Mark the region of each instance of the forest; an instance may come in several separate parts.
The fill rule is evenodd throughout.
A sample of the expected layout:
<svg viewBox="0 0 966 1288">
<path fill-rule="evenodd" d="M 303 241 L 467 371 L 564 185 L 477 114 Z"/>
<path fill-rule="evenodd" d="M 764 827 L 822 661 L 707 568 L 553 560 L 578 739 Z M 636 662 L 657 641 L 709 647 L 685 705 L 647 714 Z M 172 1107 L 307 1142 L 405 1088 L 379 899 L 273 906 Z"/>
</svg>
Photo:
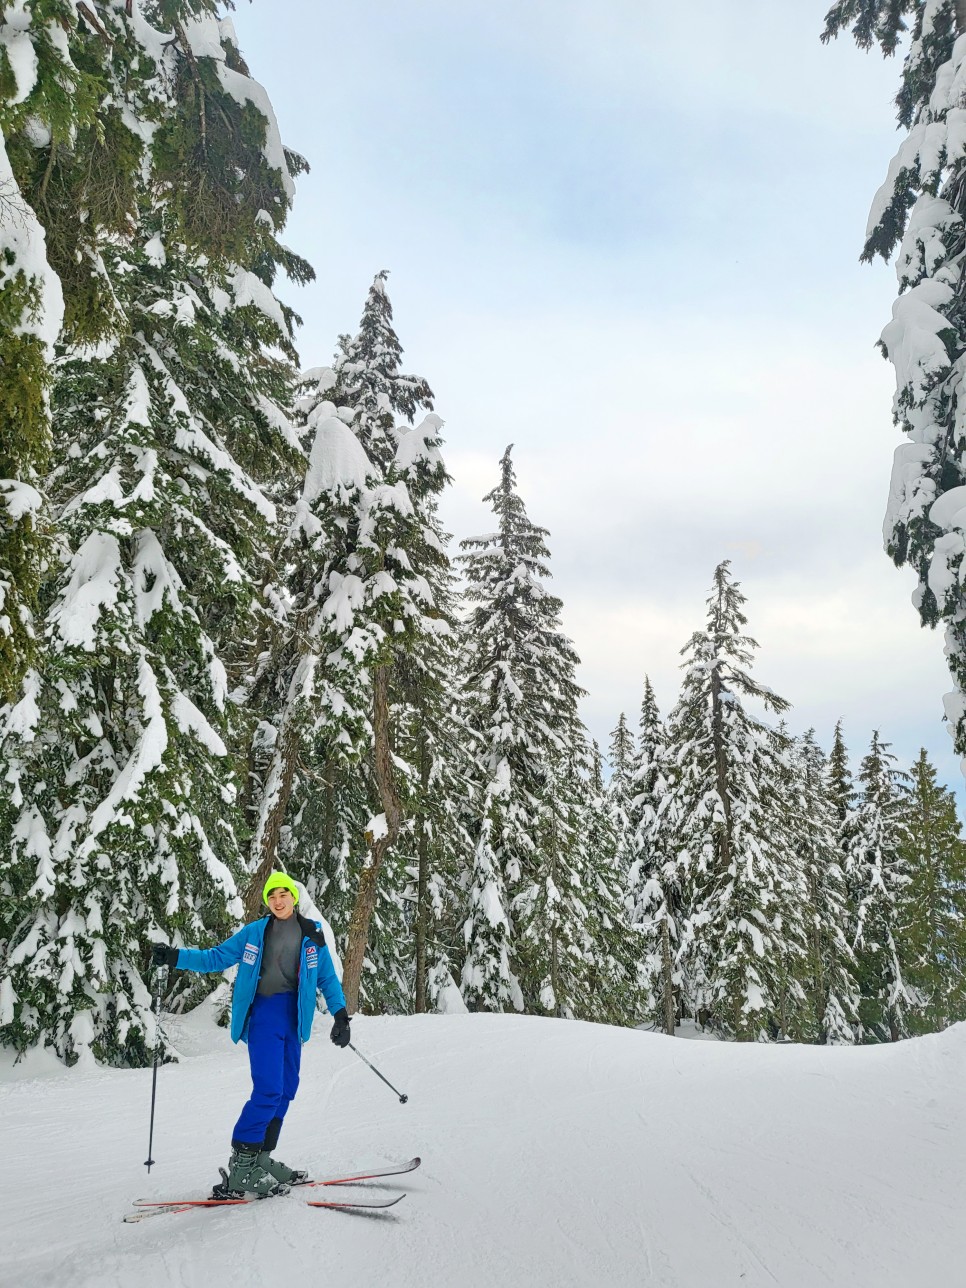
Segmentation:
<svg viewBox="0 0 966 1288">
<path fill-rule="evenodd" d="M 603 750 L 582 723 L 578 656 L 550 587 L 550 533 L 530 517 L 514 471 L 513 444 L 493 463 L 489 533 L 449 534 L 438 511 L 448 486 L 443 425 L 428 378 L 408 373 L 383 267 L 329 352 L 302 354 L 289 289 L 313 280 L 313 266 L 280 239 L 308 160 L 284 145 L 271 103 L 214 0 L 16 0 L 0 25 L 0 451 L 0 1041 L 19 1052 L 48 1045 L 69 1065 L 85 1050 L 110 1065 L 147 1065 L 153 1056 L 151 941 L 207 947 L 261 912 L 261 885 L 275 867 L 291 873 L 330 922 L 342 950 L 349 1011 L 398 1014 L 463 1007 L 674 1030 L 686 1018 L 727 1039 L 841 1044 L 892 1041 L 966 1019 L 966 859 L 954 797 L 926 756 L 900 766 L 883 729 L 835 731 L 829 745 L 784 723 L 790 703 L 758 680 L 741 585 L 723 550 L 682 651 L 681 690 L 663 717 L 645 672 Z M 956 89 L 937 75 L 966 16 L 945 2 L 916 8 L 915 48 L 897 101 L 910 133 L 873 212 L 866 256 L 899 254 L 901 296 L 882 344 L 898 370 L 897 419 L 906 433 L 893 476 L 887 548 L 918 570 L 923 623 L 945 625 L 953 680 L 965 683 L 961 566 L 965 547 L 958 429 L 963 221 L 952 204 L 966 156 Z M 906 6 L 844 0 L 829 13 L 827 38 L 851 26 L 860 45 L 895 46 Z M 186 1011 L 212 984 L 179 977 L 168 986 L 167 1008 Z M 966 700 L 946 705 L 960 753 L 966 751 Z"/>
</svg>

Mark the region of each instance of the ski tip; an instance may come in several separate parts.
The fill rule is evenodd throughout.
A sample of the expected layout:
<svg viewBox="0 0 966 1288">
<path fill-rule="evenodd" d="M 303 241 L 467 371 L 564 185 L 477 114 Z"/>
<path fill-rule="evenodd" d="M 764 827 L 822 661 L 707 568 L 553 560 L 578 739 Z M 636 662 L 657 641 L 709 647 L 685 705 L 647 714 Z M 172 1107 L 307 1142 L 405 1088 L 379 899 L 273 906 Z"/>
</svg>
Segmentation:
<svg viewBox="0 0 966 1288">
<path fill-rule="evenodd" d="M 317 1201 L 309 1200 L 305 1204 L 311 1207 L 363 1212 L 383 1211 L 398 1204 L 406 1195 L 402 1194 L 393 1199 L 381 1202 L 360 1201 L 356 1202 L 344 1200 Z"/>
</svg>

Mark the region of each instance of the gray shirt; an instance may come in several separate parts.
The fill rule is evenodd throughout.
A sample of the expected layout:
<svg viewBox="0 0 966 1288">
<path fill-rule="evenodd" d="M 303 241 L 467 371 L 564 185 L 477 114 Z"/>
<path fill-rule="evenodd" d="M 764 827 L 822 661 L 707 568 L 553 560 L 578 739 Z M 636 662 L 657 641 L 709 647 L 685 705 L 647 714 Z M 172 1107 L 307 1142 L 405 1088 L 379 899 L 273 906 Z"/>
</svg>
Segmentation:
<svg viewBox="0 0 966 1288">
<path fill-rule="evenodd" d="M 296 992 L 298 987 L 298 975 L 303 934 L 295 913 L 285 920 L 273 918 L 265 933 L 263 949 L 263 957 L 257 991 L 258 995 L 269 996 L 284 992 Z"/>
</svg>

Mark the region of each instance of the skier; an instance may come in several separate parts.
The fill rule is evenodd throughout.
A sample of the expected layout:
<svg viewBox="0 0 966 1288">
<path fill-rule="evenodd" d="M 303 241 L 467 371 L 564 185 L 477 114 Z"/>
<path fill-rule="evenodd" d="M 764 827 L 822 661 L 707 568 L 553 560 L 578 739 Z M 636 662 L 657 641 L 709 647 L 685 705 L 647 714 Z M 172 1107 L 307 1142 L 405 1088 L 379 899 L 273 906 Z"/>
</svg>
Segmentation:
<svg viewBox="0 0 966 1288">
<path fill-rule="evenodd" d="M 288 875 L 277 871 L 268 878 L 262 893 L 271 915 L 245 925 L 222 944 L 206 950 L 174 947 L 161 943 L 153 944 L 152 964 L 212 974 L 238 964 L 231 1005 L 231 1037 L 248 1043 L 253 1090 L 234 1127 L 225 1188 L 232 1193 L 264 1195 L 282 1192 L 283 1186 L 305 1180 L 308 1175 L 273 1158 L 285 1114 L 298 1089 L 301 1045 L 309 1039 L 315 1011 L 316 989 L 321 990 L 334 1021 L 330 1036 L 333 1043 L 343 1048 L 350 1042 L 350 1024 L 344 996 L 319 924 L 297 913 L 298 887 Z"/>
</svg>

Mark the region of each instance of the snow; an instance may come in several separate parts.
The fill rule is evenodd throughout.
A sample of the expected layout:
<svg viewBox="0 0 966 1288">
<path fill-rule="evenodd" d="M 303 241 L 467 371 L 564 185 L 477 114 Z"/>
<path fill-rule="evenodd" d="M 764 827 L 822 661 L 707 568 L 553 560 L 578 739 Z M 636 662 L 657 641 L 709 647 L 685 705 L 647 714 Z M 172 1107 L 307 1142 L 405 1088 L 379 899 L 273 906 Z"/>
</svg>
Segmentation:
<svg viewBox="0 0 966 1288">
<path fill-rule="evenodd" d="M 335 414 L 320 419 L 311 451 L 303 492 L 303 501 L 310 505 L 324 492 L 331 492 L 339 487 L 364 489 L 368 480 L 375 472 L 367 454 L 355 434 Z"/>
<path fill-rule="evenodd" d="M 96 648 L 97 629 L 103 613 L 116 605 L 122 580 L 120 549 L 116 538 L 108 534 L 95 532 L 84 541 L 73 557 L 71 578 L 61 601 L 50 614 L 64 645 L 92 651 Z"/>
<path fill-rule="evenodd" d="M 917 405 L 933 387 L 937 376 L 949 368 L 950 358 L 940 334 L 951 327 L 948 318 L 938 310 L 952 304 L 955 297 L 951 288 L 936 279 L 926 278 L 897 299 L 893 306 L 893 320 L 883 330 L 881 338 L 890 359 L 896 369 L 897 396 L 907 393 Z"/>
<path fill-rule="evenodd" d="M 29 32 L 31 13 L 26 9 L 27 0 L 8 0 L 3 9 L 0 25 L 0 45 L 5 51 L 16 85 L 16 90 L 12 98 L 8 99 L 9 104 L 14 105 L 25 101 L 34 87 L 38 71 L 38 59 Z"/>
<path fill-rule="evenodd" d="M 226 745 L 204 715 L 184 693 L 179 691 L 174 694 L 171 701 L 171 716 L 182 732 L 192 734 L 212 755 L 220 757 L 228 755 Z"/>
<path fill-rule="evenodd" d="M 286 443 L 301 454 L 302 450 L 299 436 L 291 420 L 279 406 L 261 393 L 256 393 L 256 404 L 272 428 L 277 431 Z"/>
<path fill-rule="evenodd" d="M 365 828 L 367 838 L 371 836 L 372 845 L 388 836 L 388 827 L 385 813 L 381 813 L 370 818 Z"/>
<path fill-rule="evenodd" d="M 132 754 L 104 800 L 97 806 L 91 817 L 87 838 L 82 847 L 85 852 L 93 849 L 97 837 L 112 823 L 117 821 L 119 808 L 124 801 L 135 798 L 149 775 L 161 767 L 169 740 L 157 680 L 145 652 L 139 649 L 138 684 L 143 704 L 142 725 Z"/>
<path fill-rule="evenodd" d="M 24 315 L 14 329 L 16 334 L 34 334 L 46 348 L 51 361 L 63 318 L 63 295 L 60 281 L 47 262 L 45 234 L 33 210 L 23 199 L 10 166 L 3 138 L 0 133 L 0 287 L 10 278 L 22 271 L 28 280 L 33 278 L 38 288 L 38 302 L 32 313 Z M 0 27 L 0 37 L 5 29 Z"/>
<path fill-rule="evenodd" d="M 460 1014 L 353 1018 L 353 1043 L 410 1099 L 404 1107 L 350 1051 L 332 1047 L 322 1018 L 303 1054 L 302 1084 L 280 1143 L 279 1156 L 321 1174 L 423 1156 L 414 1174 L 350 1191 L 361 1197 L 408 1196 L 389 1215 L 366 1218 L 307 1208 L 300 1193 L 243 1208 L 164 1216 L 130 1227 L 119 1221 L 134 1197 L 203 1193 L 227 1158 L 230 1126 L 250 1087 L 246 1054 L 212 1025 L 210 1004 L 164 1023 L 182 1061 L 159 1069 L 152 1174 L 144 1172 L 152 1072 L 89 1068 L 58 1072 L 42 1059 L 0 1069 L 0 1146 L 8 1158 L 28 1157 L 32 1165 L 0 1172 L 5 1282 L 35 1288 L 69 1279 L 73 1288 L 166 1288 L 170 1283 L 260 1288 L 267 1283 L 316 1282 L 321 1264 L 357 1288 L 587 1288 L 606 1284 L 618 1288 L 817 1288 L 821 1285 L 891 1288 L 961 1281 L 966 1239 L 958 1202 L 966 1177 L 966 1126 L 960 1113 L 966 1027 L 892 1046 L 853 1049 L 679 1041 L 656 1034 L 529 1017 Z M 51 1176 L 72 1177 L 50 1220 Z"/>
<path fill-rule="evenodd" d="M 279 171 L 283 188 L 290 202 L 294 196 L 295 187 L 288 170 L 276 116 L 268 95 L 263 86 L 249 77 L 227 68 L 223 39 L 237 46 L 237 38 L 232 25 L 207 14 L 184 19 L 184 29 L 193 54 L 196 58 L 207 57 L 213 59 L 223 90 L 240 104 L 252 103 L 266 119 L 266 136 L 262 151 L 269 166 Z"/>
<path fill-rule="evenodd" d="M 958 486 L 947 490 L 930 506 L 929 519 L 937 526 L 943 529 L 949 529 L 966 525 L 966 486 Z"/>
<path fill-rule="evenodd" d="M 162 240 L 159 234 L 154 234 L 144 246 L 144 253 L 149 262 L 156 267 L 164 267 L 167 257 Z"/>
<path fill-rule="evenodd" d="M 35 488 L 25 482 L 8 479 L 0 479 L 0 503 L 6 509 L 8 520 L 14 524 L 27 515 L 37 516 L 43 505 L 43 498 Z"/>
<path fill-rule="evenodd" d="M 255 274 L 239 266 L 235 272 L 232 287 L 236 305 L 240 308 L 249 305 L 253 305 L 274 323 L 283 336 L 287 334 L 287 326 L 281 305 L 269 287 Z"/>
<path fill-rule="evenodd" d="M 137 533 L 132 573 L 138 622 L 143 627 L 148 625 L 156 612 L 161 611 L 167 599 L 175 611 L 180 613 L 182 609 L 179 592 L 182 586 L 176 571 L 166 558 L 156 533 L 150 529 L 143 529 Z"/>
<path fill-rule="evenodd" d="M 421 461 L 425 461 L 432 469 L 442 467 L 442 457 L 439 447 L 439 438 L 443 425 L 442 419 L 437 414 L 428 414 L 418 426 L 400 433 L 395 457 L 397 469 L 405 474 Z"/>
</svg>

